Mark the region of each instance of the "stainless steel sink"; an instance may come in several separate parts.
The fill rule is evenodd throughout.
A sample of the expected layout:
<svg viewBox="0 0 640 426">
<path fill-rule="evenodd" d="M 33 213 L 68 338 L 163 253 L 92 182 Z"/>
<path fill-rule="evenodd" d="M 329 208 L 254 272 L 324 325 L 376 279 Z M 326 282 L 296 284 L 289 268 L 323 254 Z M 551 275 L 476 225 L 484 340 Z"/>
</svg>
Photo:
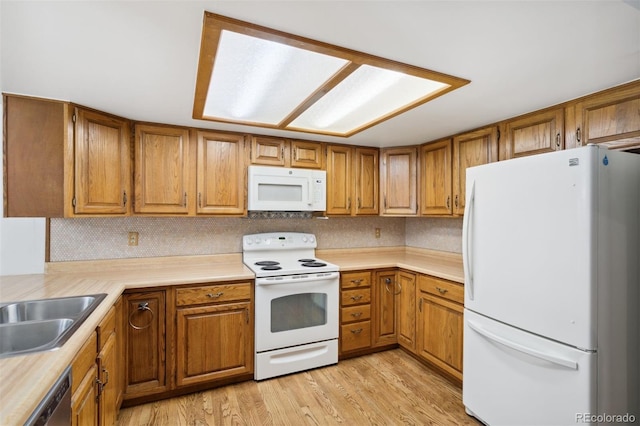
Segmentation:
<svg viewBox="0 0 640 426">
<path fill-rule="evenodd" d="M 53 350 L 62 346 L 106 296 L 106 294 L 98 294 L 94 295 L 49 299 L 8 303 L 0 307 L 0 358 L 31 353 Z"/>
</svg>

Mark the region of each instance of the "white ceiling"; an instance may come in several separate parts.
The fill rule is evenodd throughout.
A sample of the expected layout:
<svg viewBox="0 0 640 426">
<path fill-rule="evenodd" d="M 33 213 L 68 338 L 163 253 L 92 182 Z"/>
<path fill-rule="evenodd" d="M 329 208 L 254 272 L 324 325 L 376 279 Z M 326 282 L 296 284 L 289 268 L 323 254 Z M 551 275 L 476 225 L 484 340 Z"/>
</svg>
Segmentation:
<svg viewBox="0 0 640 426">
<path fill-rule="evenodd" d="M 65 100 L 137 120 L 381 147 L 417 144 L 461 132 L 640 78 L 640 0 L 558 1 L 267 1 L 19 1 L 3 0 L 0 4 L 1 27 L 0 86 L 1 91 Z M 472 80 L 471 84 L 347 139 L 230 125 L 191 119 L 202 22 L 205 10 L 310 38 Z"/>
</svg>

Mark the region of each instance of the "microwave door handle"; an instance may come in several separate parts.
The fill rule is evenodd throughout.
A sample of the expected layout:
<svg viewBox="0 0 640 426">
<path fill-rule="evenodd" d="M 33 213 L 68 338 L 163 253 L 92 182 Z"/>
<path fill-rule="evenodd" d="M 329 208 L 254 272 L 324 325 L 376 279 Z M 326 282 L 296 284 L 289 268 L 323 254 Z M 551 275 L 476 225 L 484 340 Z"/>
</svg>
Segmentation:
<svg viewBox="0 0 640 426">
<path fill-rule="evenodd" d="M 312 205 L 313 201 L 312 193 L 313 185 L 313 179 L 307 179 L 308 187 L 308 194 L 307 203 L 310 207 Z"/>
</svg>

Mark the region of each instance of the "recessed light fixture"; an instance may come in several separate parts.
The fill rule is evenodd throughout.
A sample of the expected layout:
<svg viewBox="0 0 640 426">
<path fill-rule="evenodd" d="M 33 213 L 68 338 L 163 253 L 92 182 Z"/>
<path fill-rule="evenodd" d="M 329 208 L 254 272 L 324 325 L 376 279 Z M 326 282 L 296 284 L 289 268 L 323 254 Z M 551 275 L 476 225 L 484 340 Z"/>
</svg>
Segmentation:
<svg viewBox="0 0 640 426">
<path fill-rule="evenodd" d="M 347 137 L 469 83 L 463 79 L 282 32 L 211 13 L 205 12 L 195 95 L 193 117 L 199 119 L 329 135 Z"/>
</svg>

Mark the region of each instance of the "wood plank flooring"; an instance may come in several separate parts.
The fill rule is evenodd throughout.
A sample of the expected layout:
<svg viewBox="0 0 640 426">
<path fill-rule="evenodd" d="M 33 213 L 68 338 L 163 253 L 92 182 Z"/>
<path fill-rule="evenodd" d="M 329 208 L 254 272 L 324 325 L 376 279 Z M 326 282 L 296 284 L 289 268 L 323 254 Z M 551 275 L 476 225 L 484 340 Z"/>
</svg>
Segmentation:
<svg viewBox="0 0 640 426">
<path fill-rule="evenodd" d="M 157 402 L 122 409 L 119 414 L 118 426 L 167 425 L 274 425 L 480 425 L 475 419 L 465 414 L 461 399 L 461 389 L 417 361 L 400 349 L 396 349 L 342 361 L 336 365 L 258 382 L 250 381 Z"/>
</svg>

